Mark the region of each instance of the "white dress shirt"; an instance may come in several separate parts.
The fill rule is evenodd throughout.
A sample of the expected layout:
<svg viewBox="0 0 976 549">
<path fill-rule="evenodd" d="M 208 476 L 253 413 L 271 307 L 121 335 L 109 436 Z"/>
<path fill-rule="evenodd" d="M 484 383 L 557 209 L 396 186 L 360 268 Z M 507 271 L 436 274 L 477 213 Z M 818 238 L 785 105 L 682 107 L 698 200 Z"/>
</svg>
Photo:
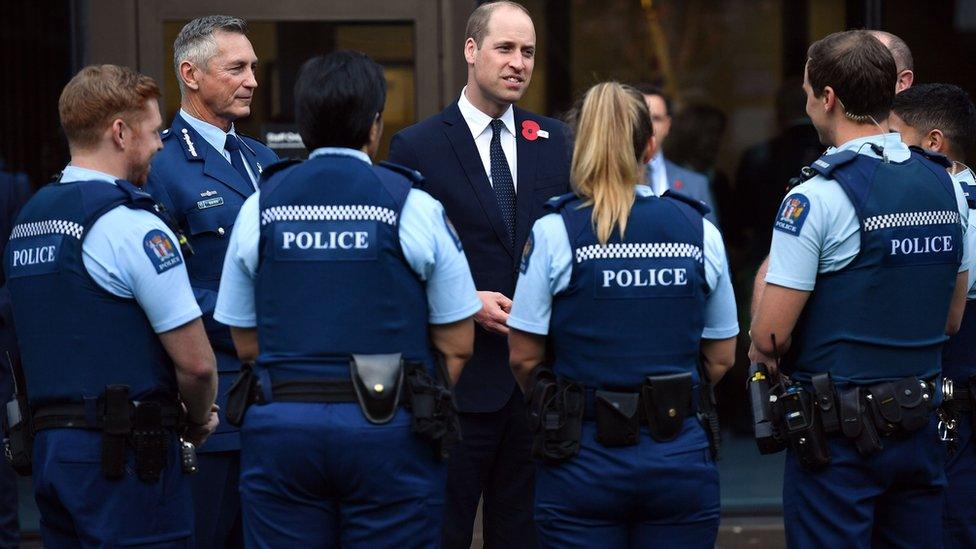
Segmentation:
<svg viewBox="0 0 976 549">
<path fill-rule="evenodd" d="M 223 155 L 226 160 L 231 163 L 231 153 L 224 147 L 228 133 L 236 136 L 238 140 L 242 140 L 237 134 L 233 124 L 228 132 L 225 132 L 219 128 L 209 123 L 199 119 L 191 115 L 181 108 L 180 114 L 187 123 L 206 141 L 216 150 Z M 244 166 L 250 177 L 252 185 L 257 189 L 257 178 L 242 150 L 238 153 L 244 161 Z M 241 147 L 246 146 L 242 143 Z"/>
<path fill-rule="evenodd" d="M 470 130 L 484 167 L 489 183 L 492 183 L 491 177 L 490 146 L 492 135 L 491 125 L 492 118 L 478 109 L 465 97 L 466 86 L 462 91 L 458 103 L 459 109 Z M 510 105 L 500 118 L 503 123 L 503 128 L 501 132 L 501 146 L 507 160 L 516 192 L 518 191 L 515 126 L 514 113 L 513 107 Z"/>
<path fill-rule="evenodd" d="M 648 165 L 651 175 L 650 186 L 656 196 L 662 196 L 669 188 L 665 160 L 663 156 L 663 152 L 659 149 L 652 158 Z"/>
</svg>

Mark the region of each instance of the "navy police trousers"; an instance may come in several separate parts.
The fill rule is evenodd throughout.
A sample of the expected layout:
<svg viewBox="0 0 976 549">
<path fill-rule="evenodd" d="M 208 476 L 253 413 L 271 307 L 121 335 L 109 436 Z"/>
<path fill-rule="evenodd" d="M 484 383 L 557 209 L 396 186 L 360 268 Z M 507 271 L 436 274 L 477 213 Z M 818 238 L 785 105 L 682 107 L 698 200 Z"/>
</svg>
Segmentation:
<svg viewBox="0 0 976 549">
<path fill-rule="evenodd" d="M 391 422 L 380 426 L 368 423 L 356 403 L 274 403 L 249 407 L 241 431 L 241 496 L 246 547 L 260 548 L 311 547 L 430 548 L 440 545 L 446 475 L 444 464 L 435 460 L 432 448 L 411 432 L 409 413 L 400 408 Z"/>
<path fill-rule="evenodd" d="M 714 547 L 720 518 L 719 479 L 717 468 L 708 448 L 707 436 L 695 418 L 688 418 L 676 440 L 663 443 L 654 441 L 643 426 L 639 442 L 636 446 L 608 448 L 595 441 L 595 422 L 584 420 L 580 453 L 570 461 L 556 465 L 540 464 L 536 475 L 535 516 L 541 547 L 576 548 L 678 547 L 685 549 Z"/>
<path fill-rule="evenodd" d="M 35 498 L 41 515 L 41 530 L 44 546 L 49 549 L 88 547 L 109 547 L 132 546 L 159 548 L 192 548 L 193 508 L 189 477 L 182 472 L 177 439 L 173 438 L 166 466 L 157 482 L 149 483 L 139 480 L 135 474 L 132 450 L 128 451 L 125 473 L 121 480 L 109 480 L 104 477 L 101 466 L 101 432 L 78 429 L 51 429 L 38 432 L 33 446 Z"/>
<path fill-rule="evenodd" d="M 955 452 L 946 460 L 946 472 L 948 483 L 945 494 L 945 505 L 943 523 L 943 546 L 947 549 L 959 549 L 976 547 L 976 443 L 973 439 L 973 426 L 971 416 L 968 412 L 959 415 L 957 427 L 958 439 Z"/>
<path fill-rule="evenodd" d="M 784 519 L 788 546 L 792 548 L 939 548 L 943 544 L 939 529 L 942 524 L 944 490 L 946 485 L 944 469 L 944 450 L 936 432 L 936 419 L 934 413 L 928 426 L 909 435 L 882 437 L 883 451 L 866 458 L 861 456 L 851 441 L 843 438 L 831 438 L 828 445 L 833 460 L 825 469 L 813 472 L 802 469 L 792 452 L 788 451 L 785 468 L 783 495 Z"/>
</svg>

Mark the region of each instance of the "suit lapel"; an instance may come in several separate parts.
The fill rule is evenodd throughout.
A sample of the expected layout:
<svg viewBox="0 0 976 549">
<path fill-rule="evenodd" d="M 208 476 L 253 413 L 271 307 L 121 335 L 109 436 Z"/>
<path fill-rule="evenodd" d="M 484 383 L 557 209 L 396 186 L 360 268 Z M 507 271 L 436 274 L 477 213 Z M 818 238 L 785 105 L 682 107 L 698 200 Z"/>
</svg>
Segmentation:
<svg viewBox="0 0 976 549">
<path fill-rule="evenodd" d="M 524 110 L 514 108 L 517 151 L 517 196 L 516 229 L 515 242 L 520 243 L 525 241 L 533 223 L 532 212 L 534 201 L 537 162 L 542 138 L 538 138 L 534 141 L 527 140 L 521 134 L 522 122 L 529 118 Z"/>
<path fill-rule="evenodd" d="M 465 174 L 467 179 L 480 203 L 496 235 L 514 260 L 514 251 L 495 196 L 469 128 L 461 115 L 456 103 L 447 108 L 443 113 L 444 131 Z M 521 179 L 521 170 L 518 175 Z"/>
<path fill-rule="evenodd" d="M 245 197 L 250 196 L 254 191 L 254 187 L 250 181 L 244 181 L 242 177 L 222 154 L 214 148 L 188 124 L 184 120 L 179 114 L 174 120 L 172 131 L 177 132 L 176 136 L 180 141 L 189 160 L 204 161 L 204 174 L 215 179 Z M 252 163 L 251 168 L 257 170 Z"/>
</svg>

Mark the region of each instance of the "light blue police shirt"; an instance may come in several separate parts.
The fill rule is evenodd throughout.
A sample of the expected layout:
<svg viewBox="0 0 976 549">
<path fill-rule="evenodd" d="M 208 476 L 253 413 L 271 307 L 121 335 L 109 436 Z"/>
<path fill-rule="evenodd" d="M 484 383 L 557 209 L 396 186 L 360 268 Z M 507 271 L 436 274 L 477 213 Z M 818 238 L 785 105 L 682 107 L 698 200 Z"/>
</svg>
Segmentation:
<svg viewBox="0 0 976 549">
<path fill-rule="evenodd" d="M 425 282 L 430 324 L 445 324 L 468 318 L 481 310 L 482 304 L 477 295 L 466 258 L 452 229 L 447 226 L 443 206 L 426 192 L 412 188 L 408 195 L 399 218 L 399 237 L 404 256 L 413 271 Z M 254 287 L 259 253 L 260 229 L 259 190 L 244 202 L 234 226 L 225 259 L 214 315 L 215 320 L 230 326 L 248 328 L 257 326 Z M 369 156 L 361 151 L 343 148 L 318 148 L 309 155 L 310 159 L 325 155 L 351 156 L 370 164 Z"/>
<path fill-rule="evenodd" d="M 860 247 L 860 225 L 853 205 L 838 182 L 818 175 L 797 186 L 789 192 L 777 214 L 781 215 L 792 195 L 803 194 L 809 202 L 797 234 L 777 229 L 773 230 L 766 282 L 780 286 L 803 291 L 813 291 L 818 273 L 833 272 L 844 268 L 858 255 Z M 891 132 L 851 140 L 834 149 L 834 153 L 849 150 L 874 158 L 881 158 L 869 145 L 874 144 L 881 146 L 891 162 L 905 162 L 910 156 L 910 151 L 902 141 L 899 133 Z M 963 231 L 963 258 L 958 272 L 967 271 L 972 261 L 972 248 L 967 243 L 968 238 L 969 210 L 963 191 L 957 183 L 954 188 Z"/>
<path fill-rule="evenodd" d="M 970 215 L 968 219 L 968 226 L 965 235 L 965 247 L 964 252 L 969 250 L 970 260 L 968 264 L 969 271 L 968 280 L 969 290 L 967 296 L 967 300 L 972 300 L 976 299 L 976 215 Z M 976 192 L 976 177 L 973 172 L 968 166 L 950 177 L 960 186 L 965 185 L 971 187 L 972 192 Z"/>
<path fill-rule="evenodd" d="M 180 254 L 177 238 L 161 219 L 149 212 L 120 205 L 101 216 L 88 230 L 84 238 L 82 249 L 84 266 L 97 284 L 108 292 L 123 298 L 134 298 L 145 312 L 155 332 L 162 333 L 181 326 L 201 316 L 201 311 L 193 295 L 182 256 L 180 262 L 159 272 L 147 253 L 145 240 L 151 231 L 163 231 L 169 238 L 176 254 Z M 61 182 L 102 180 L 114 185 L 117 178 L 105 173 L 69 165 L 62 171 Z"/>
<path fill-rule="evenodd" d="M 567 288 L 572 275 L 572 249 L 562 216 L 557 213 L 551 213 L 536 221 L 532 230 L 533 248 L 528 267 L 519 277 L 507 326 L 526 332 L 542 335 L 548 335 L 553 296 Z M 706 299 L 705 322 L 702 339 L 726 339 L 738 334 L 736 305 L 728 269 L 725 250 L 721 235 L 712 223 L 703 218 L 705 273 L 709 293 Z M 653 190 L 645 185 L 636 185 L 635 192 L 642 197 L 654 196 Z"/>
<path fill-rule="evenodd" d="M 228 134 L 235 135 L 241 142 L 244 147 L 243 142 L 237 134 L 233 124 L 228 132 L 225 132 L 221 129 L 209 123 L 199 119 L 189 114 L 185 110 L 181 109 L 180 114 L 187 123 L 206 141 L 216 150 L 224 156 L 229 164 L 231 161 L 230 151 L 225 149 L 226 137 Z M 252 183 L 257 189 L 257 178 L 242 151 L 237 152 L 244 161 L 244 165 Z"/>
</svg>

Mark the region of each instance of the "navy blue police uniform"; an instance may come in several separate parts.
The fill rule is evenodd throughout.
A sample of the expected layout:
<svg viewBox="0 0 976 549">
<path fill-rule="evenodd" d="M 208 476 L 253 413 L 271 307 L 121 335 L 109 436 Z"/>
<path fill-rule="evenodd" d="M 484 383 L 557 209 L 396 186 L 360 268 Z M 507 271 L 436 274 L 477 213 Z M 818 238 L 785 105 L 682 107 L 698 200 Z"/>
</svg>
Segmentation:
<svg viewBox="0 0 976 549">
<path fill-rule="evenodd" d="M 226 260 L 215 317 L 226 325 L 257 328 L 259 355 L 254 368 L 257 404 L 251 405 L 243 416 L 241 482 L 245 538 L 248 547 L 278 547 L 294 544 L 323 547 L 431 547 L 439 545 L 446 470 L 429 445 L 411 432 L 411 415 L 400 405 L 383 424 L 372 424 L 349 391 L 352 354 L 399 354 L 431 377 L 435 374 L 427 323 L 449 323 L 470 317 L 481 308 L 457 235 L 451 230 L 442 206 L 396 171 L 372 165 L 361 150 L 318 148 L 305 163 L 281 164 L 268 170 L 260 191 L 242 207 Z"/>
<path fill-rule="evenodd" d="M 787 452 L 783 500 L 787 539 L 791 547 L 941 546 L 941 538 L 931 532 L 940 525 L 944 484 L 943 451 L 937 441 L 934 409 L 942 395 L 937 385 L 949 306 L 963 255 L 963 216 L 969 213 L 964 198 L 942 166 L 902 145 L 896 133 L 852 140 L 810 166 L 817 176 L 791 190 L 776 217 L 767 283 L 812 292 L 794 328 L 790 352 L 783 358 L 782 371 L 817 398 L 806 412 L 825 433 L 825 452 L 816 457 L 794 444 Z"/>
<path fill-rule="evenodd" d="M 101 173 L 68 166 L 61 181 L 41 189 L 21 210 L 5 251 L 4 266 L 17 326 L 34 434 L 33 455 L 34 492 L 41 515 L 42 536 L 46 547 L 122 546 L 132 544 L 185 546 L 191 542 L 193 521 L 189 480 L 182 470 L 180 457 L 178 388 L 173 364 L 157 336 L 201 316 L 191 293 L 175 236 L 157 215 L 155 201 L 131 184 Z"/>
<path fill-rule="evenodd" d="M 733 295 L 720 234 L 703 216 L 709 209 L 700 202 L 671 193 L 657 198 L 647 186 L 638 186 L 624 237 L 614 230 L 609 243 L 601 246 L 592 227 L 592 206 L 583 207 L 579 198 L 571 194 L 553 199 L 546 205 L 553 213 L 537 221 L 523 256 L 522 269 L 508 326 L 527 332 L 548 335 L 554 354 L 553 372 L 562 382 L 582 387 L 583 403 L 579 453 L 560 463 L 543 462 L 536 473 L 535 520 L 543 547 L 713 547 L 720 517 L 718 474 L 704 427 L 699 421 L 701 376 L 699 370 L 700 340 L 732 338 L 738 331 Z M 626 435 L 614 433 L 603 424 L 610 406 L 626 425 Z M 645 415 L 661 405 L 666 410 L 662 429 L 657 427 L 661 418 Z M 645 387 L 654 387 L 653 394 L 641 394 Z"/>
<path fill-rule="evenodd" d="M 221 143 L 213 144 L 210 140 L 227 139 L 220 129 L 198 120 L 189 121 L 191 117 L 181 111 L 174 119 L 171 127 L 162 133 L 163 149 L 154 157 L 146 189 L 156 199 L 164 205 L 186 235 L 193 250 L 186 260 L 191 285 L 203 314 L 204 325 L 217 359 L 219 386 L 217 404 L 221 407 L 219 428 L 199 450 L 199 465 L 201 473 L 193 477 L 193 487 L 197 534 L 196 540 L 199 547 L 219 547 L 240 544 L 240 504 L 238 490 L 240 440 L 237 428 L 228 423 L 224 414 L 227 391 L 241 367 L 227 328 L 212 319 L 224 257 L 236 216 L 245 199 L 252 194 L 263 170 L 278 160 L 277 154 L 257 140 L 234 132 L 240 144 L 237 151 L 226 151 Z M 225 155 L 240 155 L 245 162 L 245 174 L 240 173 Z M 197 131 L 194 126 L 207 130 L 213 136 L 209 141 Z"/>
</svg>

